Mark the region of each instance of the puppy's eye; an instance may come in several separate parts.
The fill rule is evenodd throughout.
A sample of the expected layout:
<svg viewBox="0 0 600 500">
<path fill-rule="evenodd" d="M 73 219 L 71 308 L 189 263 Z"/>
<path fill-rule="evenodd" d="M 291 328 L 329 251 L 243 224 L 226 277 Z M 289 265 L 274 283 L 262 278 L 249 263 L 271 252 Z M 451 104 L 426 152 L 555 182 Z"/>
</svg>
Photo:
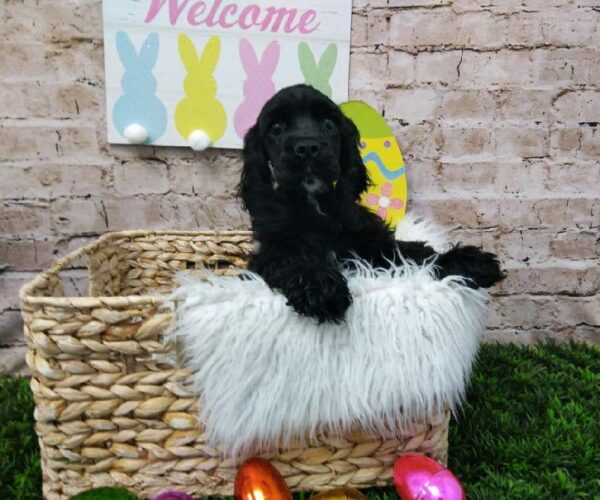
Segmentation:
<svg viewBox="0 0 600 500">
<path fill-rule="evenodd" d="M 334 122 L 333 121 L 329 119 L 325 119 L 323 122 L 323 127 L 326 131 L 330 132 L 334 131 L 336 127 Z"/>
<path fill-rule="evenodd" d="M 277 137 L 279 137 L 283 132 L 283 126 L 279 123 L 275 123 L 270 127 L 269 132 L 272 136 Z"/>
</svg>

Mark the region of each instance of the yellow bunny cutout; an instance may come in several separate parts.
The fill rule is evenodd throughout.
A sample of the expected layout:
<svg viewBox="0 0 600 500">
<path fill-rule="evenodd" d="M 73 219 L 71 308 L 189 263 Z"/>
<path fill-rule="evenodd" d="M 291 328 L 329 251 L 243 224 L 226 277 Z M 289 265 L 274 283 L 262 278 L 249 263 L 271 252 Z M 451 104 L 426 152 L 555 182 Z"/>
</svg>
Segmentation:
<svg viewBox="0 0 600 500">
<path fill-rule="evenodd" d="M 178 39 L 178 48 L 181 59 L 187 72 L 183 85 L 185 96 L 176 106 L 175 115 L 175 124 L 178 131 L 186 140 L 192 142 L 192 136 L 202 133 L 206 134 L 212 143 L 216 142 L 224 135 L 227 124 L 227 117 L 225 109 L 221 102 L 216 98 L 217 88 L 217 83 L 213 75 L 219 60 L 221 46 L 220 37 L 212 36 L 206 44 L 200 58 L 192 41 L 187 35 L 181 34 Z"/>
</svg>

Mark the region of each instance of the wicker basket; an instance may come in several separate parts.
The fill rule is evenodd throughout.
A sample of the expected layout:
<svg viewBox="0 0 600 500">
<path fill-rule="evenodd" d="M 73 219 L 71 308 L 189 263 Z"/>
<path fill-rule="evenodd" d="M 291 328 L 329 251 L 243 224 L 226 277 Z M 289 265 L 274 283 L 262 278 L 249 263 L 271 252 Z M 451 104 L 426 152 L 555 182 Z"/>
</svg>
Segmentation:
<svg viewBox="0 0 600 500">
<path fill-rule="evenodd" d="M 162 305 L 160 294 L 172 288 L 174 271 L 210 265 L 219 274 L 233 274 L 245 265 L 245 259 L 251 249 L 251 232 L 156 232 L 134 231 L 107 234 L 95 242 L 67 256 L 22 288 L 20 296 L 28 349 L 27 361 L 32 371 L 31 386 L 36 404 L 35 418 L 41 453 L 45 498 L 62 499 L 92 487 L 120 485 L 147 497 L 168 488 L 175 488 L 196 495 L 231 494 L 236 467 L 218 451 L 206 445 L 196 416 L 198 402 L 189 389 L 189 371 L 158 363 L 155 355 L 175 348 L 162 342 L 161 334 L 170 320 L 169 312 Z M 265 456 L 277 467 L 293 490 L 316 490 L 345 485 L 361 488 L 386 484 L 391 479 L 393 462 L 398 455 L 408 450 L 424 453 L 442 462 L 446 461 L 449 414 L 445 412 L 412 429 L 400 439 L 386 440 L 359 432 L 344 436 L 323 436 L 313 447 L 279 450 Z M 89 297 L 64 297 L 60 271 L 77 266 L 81 258 L 88 258 Z"/>
</svg>

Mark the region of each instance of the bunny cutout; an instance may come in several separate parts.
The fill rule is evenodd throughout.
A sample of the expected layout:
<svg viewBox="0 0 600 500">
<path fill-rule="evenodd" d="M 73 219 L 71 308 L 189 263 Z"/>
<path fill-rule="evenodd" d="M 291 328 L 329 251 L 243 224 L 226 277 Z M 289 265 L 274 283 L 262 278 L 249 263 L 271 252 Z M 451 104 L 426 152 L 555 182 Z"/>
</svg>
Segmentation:
<svg viewBox="0 0 600 500">
<path fill-rule="evenodd" d="M 187 35 L 181 34 L 178 39 L 179 54 L 187 72 L 183 85 L 185 94 L 184 98 L 180 100 L 175 109 L 175 124 L 178 131 L 193 146 L 196 142 L 194 138 L 201 134 L 206 134 L 212 144 L 224 135 L 227 123 L 227 117 L 225 109 L 221 102 L 216 98 L 217 88 L 217 83 L 213 75 L 219 61 L 221 45 L 220 38 L 212 35 L 205 46 L 200 58 L 192 41 Z M 190 138 L 194 132 L 194 136 Z"/>
<path fill-rule="evenodd" d="M 167 124 L 167 111 L 161 100 L 155 95 L 157 88 L 157 82 L 152 72 L 157 61 L 159 46 L 159 38 L 157 33 L 150 33 L 143 43 L 138 54 L 128 35 L 122 31 L 116 33 L 116 46 L 120 60 L 125 69 L 121 82 L 123 93 L 114 104 L 112 116 L 113 122 L 120 134 L 126 136 L 131 142 L 140 143 L 151 143 L 158 139 L 165 131 Z M 132 140 L 131 130 L 137 126 L 138 131 L 137 138 Z"/>
<path fill-rule="evenodd" d="M 263 106 L 275 93 L 276 89 L 272 80 L 279 61 L 280 53 L 280 44 L 276 41 L 272 41 L 264 50 L 260 62 L 253 47 L 249 41 L 241 38 L 239 48 L 241 62 L 247 77 L 243 85 L 244 100 L 236 110 L 234 118 L 234 127 L 238 136 L 242 139 L 248 130 L 254 125 Z"/>
<path fill-rule="evenodd" d="M 306 43 L 303 42 L 298 45 L 298 53 L 300 68 L 305 78 L 305 83 L 320 91 L 324 94 L 331 98 L 333 93 L 331 85 L 329 81 L 334 71 L 337 60 L 337 45 L 333 43 L 329 44 L 322 54 L 318 64 L 310 48 Z"/>
</svg>

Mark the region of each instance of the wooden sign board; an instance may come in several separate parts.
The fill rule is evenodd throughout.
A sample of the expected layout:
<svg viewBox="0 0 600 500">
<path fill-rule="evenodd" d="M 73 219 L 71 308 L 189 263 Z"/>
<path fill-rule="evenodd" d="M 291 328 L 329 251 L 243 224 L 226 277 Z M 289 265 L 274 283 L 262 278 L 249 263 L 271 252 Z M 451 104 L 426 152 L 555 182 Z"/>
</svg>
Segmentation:
<svg viewBox="0 0 600 500">
<path fill-rule="evenodd" d="M 243 135 L 255 122 L 262 105 L 280 88 L 299 83 L 309 83 L 339 102 L 347 100 L 352 2 L 348 0 L 250 0 L 103 0 L 108 140 L 117 144 L 140 143 L 157 145 L 184 146 L 205 141 L 216 147 L 241 148 Z"/>
</svg>

